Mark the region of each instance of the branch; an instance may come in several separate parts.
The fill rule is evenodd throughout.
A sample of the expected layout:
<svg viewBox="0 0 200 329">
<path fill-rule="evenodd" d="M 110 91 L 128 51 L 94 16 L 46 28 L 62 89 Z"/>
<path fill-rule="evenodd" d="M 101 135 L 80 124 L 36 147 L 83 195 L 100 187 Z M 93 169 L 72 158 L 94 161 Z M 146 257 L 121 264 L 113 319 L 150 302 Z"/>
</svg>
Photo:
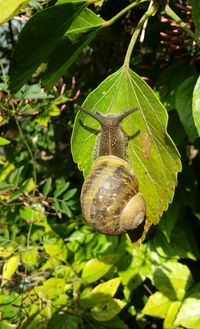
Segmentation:
<svg viewBox="0 0 200 329">
<path fill-rule="evenodd" d="M 188 27 L 186 23 L 184 23 L 181 19 L 169 6 L 170 5 L 166 5 L 165 7 L 165 11 L 167 15 L 171 18 L 193 39 L 200 48 L 200 38 L 198 38 L 196 34 L 192 32 L 190 28 Z"/>
</svg>

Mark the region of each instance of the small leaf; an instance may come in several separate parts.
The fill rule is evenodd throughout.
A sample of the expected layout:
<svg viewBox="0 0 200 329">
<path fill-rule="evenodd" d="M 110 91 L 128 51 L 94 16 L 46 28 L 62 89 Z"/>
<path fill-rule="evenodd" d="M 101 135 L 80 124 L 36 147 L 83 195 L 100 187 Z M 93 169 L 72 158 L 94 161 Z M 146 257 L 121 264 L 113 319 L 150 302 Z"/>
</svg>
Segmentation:
<svg viewBox="0 0 200 329">
<path fill-rule="evenodd" d="M 21 166 L 21 167 L 14 170 L 9 177 L 9 183 L 15 186 L 17 186 L 19 183 L 21 179 L 21 174 L 24 168 L 24 166 Z"/>
<path fill-rule="evenodd" d="M 199 137 L 200 135 L 200 75 L 195 85 L 193 93 L 192 107 L 193 113 L 193 117 L 196 128 L 198 132 Z M 200 6 L 199 9 L 200 11 Z M 199 27 L 200 29 L 200 26 Z"/>
<path fill-rule="evenodd" d="M 188 78 L 180 84 L 177 90 L 176 95 L 175 103 L 176 109 L 177 110 L 181 121 L 184 127 L 190 141 L 192 142 L 198 137 L 198 133 L 194 123 L 192 112 L 192 96 L 194 87 L 197 79 L 197 75 L 195 75 Z"/>
<path fill-rule="evenodd" d="M 178 152 L 174 144 L 167 133 L 166 128 L 168 117 L 165 109 L 149 86 L 136 74 L 125 66 L 123 66 L 99 85 L 87 98 L 84 103 L 84 107 L 91 111 L 101 110 L 104 113 L 122 113 L 136 106 L 140 106 L 140 110 L 136 112 L 123 121 L 122 125 L 125 131 L 128 136 L 135 136 L 129 141 L 128 150 L 129 161 L 136 173 L 139 180 L 139 190 L 143 194 L 146 201 L 146 206 L 147 222 L 157 224 L 163 212 L 172 201 L 175 187 L 177 183 L 177 172 L 181 170 L 181 164 Z M 85 177 L 89 173 L 93 160 L 93 155 L 96 137 L 96 133 L 99 129 L 99 124 L 94 119 L 89 117 L 85 113 L 79 112 L 75 120 L 71 144 L 74 161 L 78 163 L 79 169 L 83 170 Z M 91 133 L 92 128 L 96 132 Z M 84 128 L 89 127 L 89 129 Z"/>
<path fill-rule="evenodd" d="M 25 25 L 20 33 L 19 38 L 14 50 L 10 65 L 10 88 L 15 94 L 29 78 L 42 62 L 44 62 L 49 55 L 53 50 L 80 11 L 87 5 L 87 2 L 82 0 L 76 1 L 69 1 L 64 4 L 50 7 L 35 14 Z"/>
<path fill-rule="evenodd" d="M 50 192 L 52 189 L 52 178 L 48 178 L 48 179 L 45 184 L 42 191 L 45 197 L 47 197 Z"/>
<path fill-rule="evenodd" d="M 63 196 L 63 200 L 67 201 L 68 200 L 72 198 L 76 193 L 77 192 L 77 188 L 75 188 L 70 190 Z"/>
<path fill-rule="evenodd" d="M 51 231 L 51 229 L 47 222 L 46 216 L 39 210 L 35 210 L 25 206 L 23 207 L 21 207 L 19 215 L 21 216 L 19 217 L 25 220 L 29 223 L 33 223 L 34 225 L 41 226 L 45 227 L 46 232 Z"/>
<path fill-rule="evenodd" d="M 30 290 L 30 295 L 32 295 L 41 296 L 41 298 L 46 298 L 52 300 L 54 299 L 65 292 L 65 286 L 66 284 L 64 279 L 60 278 L 50 278 L 43 283 L 43 285 L 35 287 L 31 292 Z"/>
<path fill-rule="evenodd" d="M 20 9 L 30 0 L 14 0 L 16 1 L 10 0 L 0 0 L 0 25 L 4 24 L 5 23 L 13 17 L 16 13 L 20 11 Z"/>
<path fill-rule="evenodd" d="M 10 143 L 11 142 L 7 139 L 2 137 L 0 137 L 0 146 L 6 145 Z"/>
<path fill-rule="evenodd" d="M 109 272 L 109 271 L 113 266 L 113 264 L 107 263 L 97 259 L 90 259 L 85 265 L 82 273 L 82 277 L 86 282 L 90 283 L 94 282 L 98 280 L 102 277 Z"/>
<path fill-rule="evenodd" d="M 62 209 L 66 215 L 70 218 L 72 217 L 72 213 L 68 205 L 65 201 L 64 201 L 62 199 L 61 204 Z"/>
<path fill-rule="evenodd" d="M 8 283 L 8 278 L 9 280 L 16 271 L 20 262 L 20 258 L 19 255 L 16 255 L 11 257 L 6 261 L 5 262 L 3 266 L 2 277 L 2 286 Z"/>
<path fill-rule="evenodd" d="M 91 314 L 94 319 L 98 321 L 107 321 L 113 318 L 126 306 L 126 302 L 123 301 L 118 299 L 117 299 L 114 298 L 110 300 L 101 304 L 98 304 L 100 305 L 95 307 L 91 310 Z"/>
<path fill-rule="evenodd" d="M 54 257 L 59 260 L 66 261 L 67 255 L 67 250 L 63 240 L 56 235 L 56 234 L 52 232 L 47 234 L 46 234 L 43 239 L 44 239 L 44 247 L 45 251 L 51 258 Z"/>
<path fill-rule="evenodd" d="M 65 182 L 65 180 L 63 179 L 59 180 L 57 180 L 56 183 L 56 191 L 54 193 L 54 197 L 58 197 L 59 196 L 68 189 L 68 188 L 70 184 L 69 182 Z"/>
<path fill-rule="evenodd" d="M 173 302 L 160 292 L 156 292 L 149 297 L 145 306 L 142 311 L 143 314 L 149 315 L 154 317 L 165 318 L 165 316 L 166 316 L 170 306 L 172 303 Z"/>
<path fill-rule="evenodd" d="M 120 278 L 115 278 L 108 281 L 102 283 L 96 286 L 95 288 L 88 292 L 88 291 L 82 293 L 82 295 L 80 297 L 80 301 L 83 308 L 86 308 L 91 307 L 99 303 L 105 302 L 111 299 L 115 294 L 120 284 L 121 280 Z"/>
</svg>

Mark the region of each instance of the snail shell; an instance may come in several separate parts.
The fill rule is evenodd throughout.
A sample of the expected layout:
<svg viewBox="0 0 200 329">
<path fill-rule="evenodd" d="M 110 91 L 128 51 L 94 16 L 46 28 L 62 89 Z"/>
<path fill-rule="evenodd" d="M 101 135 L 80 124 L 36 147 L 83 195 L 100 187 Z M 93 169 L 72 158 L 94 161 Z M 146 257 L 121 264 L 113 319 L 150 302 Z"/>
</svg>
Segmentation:
<svg viewBox="0 0 200 329">
<path fill-rule="evenodd" d="M 136 229 L 144 220 L 145 216 L 145 203 L 143 197 L 138 191 L 138 181 L 135 173 L 129 163 L 118 157 L 110 155 L 111 156 L 103 156 L 96 159 L 93 165 L 91 172 L 86 179 L 83 185 L 81 195 L 81 207 L 86 221 L 98 231 L 108 235 L 120 235 L 128 231 Z"/>
</svg>

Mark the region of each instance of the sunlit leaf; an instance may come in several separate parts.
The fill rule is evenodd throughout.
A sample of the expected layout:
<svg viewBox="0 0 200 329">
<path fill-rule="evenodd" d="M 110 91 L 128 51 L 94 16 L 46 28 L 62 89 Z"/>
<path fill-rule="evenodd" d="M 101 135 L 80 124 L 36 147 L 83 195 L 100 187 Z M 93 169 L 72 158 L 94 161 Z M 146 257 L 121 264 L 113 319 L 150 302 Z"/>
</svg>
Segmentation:
<svg viewBox="0 0 200 329">
<path fill-rule="evenodd" d="M 166 297 L 172 300 L 182 300 L 184 297 L 187 290 L 192 286 L 194 282 L 190 271 L 187 266 L 179 263 L 173 262 L 167 261 L 169 262 L 164 263 L 163 266 L 157 267 L 156 270 L 154 274 L 154 283 L 158 290 L 163 293 Z"/>
<path fill-rule="evenodd" d="M 13 17 L 16 13 L 20 11 L 20 10 L 25 4 L 29 2 L 29 0 L 14 0 L 16 1 L 10 0 L 0 0 L 0 25 L 4 24 L 6 22 Z"/>
<path fill-rule="evenodd" d="M 118 255 L 116 258 L 113 254 L 113 256 L 108 255 L 110 256 L 105 256 L 102 260 L 96 259 L 92 259 L 88 261 L 85 265 L 82 273 L 82 277 L 85 281 L 89 283 L 97 281 L 99 279 L 109 272 L 118 258 Z"/>
<path fill-rule="evenodd" d="M 3 266 L 2 277 L 2 286 L 9 282 L 8 281 L 16 271 L 18 267 L 20 262 L 20 258 L 19 255 L 16 255 L 11 257 L 6 261 L 5 262 Z"/>
<path fill-rule="evenodd" d="M 143 314 L 149 315 L 154 317 L 165 318 L 166 315 L 170 306 L 172 303 L 172 301 L 163 294 L 161 292 L 157 292 L 149 296 L 149 297 L 147 302 L 145 306 L 142 311 Z"/>
<path fill-rule="evenodd" d="M 126 306 L 126 302 L 123 301 L 115 298 L 112 299 L 99 305 L 94 307 L 91 311 L 91 314 L 94 319 L 98 321 L 105 321 L 109 320 L 113 318 Z"/>
<path fill-rule="evenodd" d="M 184 301 L 181 306 L 180 310 L 175 320 L 174 324 L 175 326 L 179 326 L 187 328 L 198 329 L 200 328 L 200 284 L 196 284 L 193 288 L 189 295 Z"/>
<path fill-rule="evenodd" d="M 11 142 L 7 139 L 3 137 L 0 137 L 0 146 L 6 145 L 10 143 Z"/>
<path fill-rule="evenodd" d="M 84 291 L 80 297 L 80 300 L 82 307 L 86 308 L 91 307 L 99 303 L 108 301 L 110 299 L 114 296 L 120 284 L 121 280 L 120 278 L 115 278 L 108 281 L 101 283 L 94 288 L 90 291 Z"/>
<path fill-rule="evenodd" d="M 197 80 L 197 81 L 194 88 L 193 95 L 192 105 L 193 117 L 196 128 L 198 132 L 198 135 L 200 135 L 200 76 Z M 200 11 L 200 6 L 199 9 Z"/>
<path fill-rule="evenodd" d="M 129 160 L 137 175 L 139 180 L 139 187 L 140 191 L 145 197 L 147 207 L 147 221 L 151 223 L 157 223 L 164 210 L 166 210 L 171 202 L 174 194 L 174 190 L 177 183 L 177 172 L 181 170 L 181 164 L 177 150 L 166 131 L 167 119 L 168 119 L 166 110 L 157 98 L 151 89 L 140 77 L 125 66 L 124 66 L 105 80 L 88 96 L 83 105 L 86 108 L 91 111 L 99 110 L 105 113 L 111 113 L 124 112 L 136 106 L 140 106 L 140 110 L 125 119 L 122 125 L 127 135 L 132 137 L 129 142 L 128 151 Z M 93 154 L 96 137 L 95 132 L 100 128 L 98 122 L 83 113 L 78 113 L 75 121 L 72 139 L 72 150 L 74 161 L 78 163 L 79 169 L 83 170 L 85 177 L 89 173 L 93 159 Z M 93 134 L 90 130 L 94 130 Z"/>
</svg>

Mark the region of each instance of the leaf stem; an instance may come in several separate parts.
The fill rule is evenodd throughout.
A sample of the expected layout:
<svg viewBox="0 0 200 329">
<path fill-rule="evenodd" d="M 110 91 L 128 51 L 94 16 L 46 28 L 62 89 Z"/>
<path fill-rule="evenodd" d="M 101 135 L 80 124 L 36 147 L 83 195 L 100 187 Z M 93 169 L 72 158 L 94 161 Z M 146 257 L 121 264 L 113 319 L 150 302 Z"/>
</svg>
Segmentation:
<svg viewBox="0 0 200 329">
<path fill-rule="evenodd" d="M 125 66 L 129 67 L 130 63 L 130 60 L 132 52 L 139 34 L 144 24 L 147 20 L 150 17 L 155 14 L 159 7 L 157 3 L 152 3 L 152 4 L 145 13 L 140 20 L 131 38 L 126 54 L 125 58 L 124 63 Z"/>
<path fill-rule="evenodd" d="M 137 0 L 135 1 L 123 9 L 112 18 L 109 20 L 105 21 L 102 23 L 102 27 L 107 27 L 111 25 L 116 21 L 123 15 L 128 11 L 133 8 L 137 6 L 141 3 L 148 1 L 151 1 L 149 0 Z"/>
<path fill-rule="evenodd" d="M 198 38 L 196 34 L 193 32 L 192 31 L 187 25 L 187 24 L 183 22 L 179 16 L 168 6 L 170 5 L 166 5 L 165 7 L 165 11 L 167 15 L 173 19 L 189 36 L 194 40 L 199 47 L 200 47 L 200 38 Z"/>
<path fill-rule="evenodd" d="M 21 127 L 19 123 L 19 122 L 15 116 L 15 121 L 19 131 L 21 135 L 25 145 L 26 145 L 26 147 L 30 156 L 33 168 L 33 177 L 35 185 L 36 187 L 37 183 L 37 177 L 35 165 L 35 162 L 32 151 L 28 143 L 27 142 Z"/>
</svg>

